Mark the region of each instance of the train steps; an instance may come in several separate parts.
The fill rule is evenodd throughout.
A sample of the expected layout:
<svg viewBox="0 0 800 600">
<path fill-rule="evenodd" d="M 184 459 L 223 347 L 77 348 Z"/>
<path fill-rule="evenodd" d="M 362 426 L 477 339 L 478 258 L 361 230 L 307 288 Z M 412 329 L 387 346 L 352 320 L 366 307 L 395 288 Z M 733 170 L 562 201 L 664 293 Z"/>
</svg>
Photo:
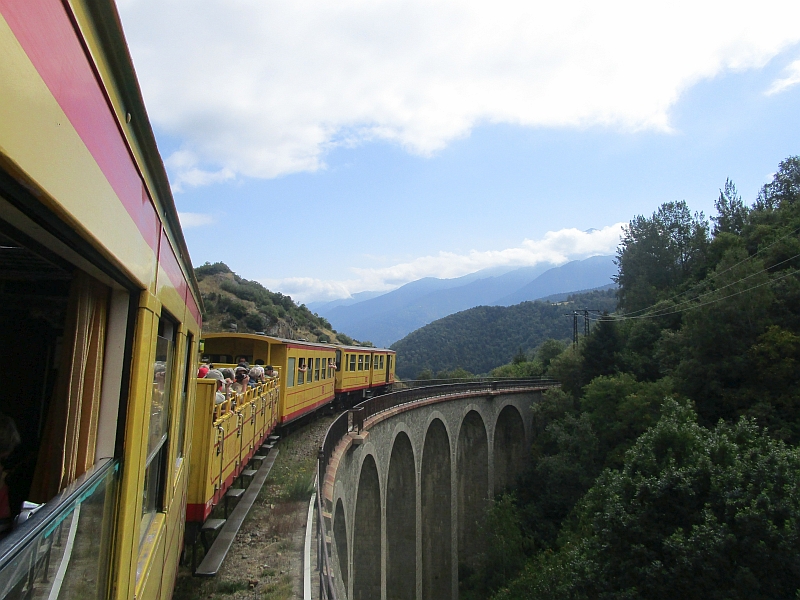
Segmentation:
<svg viewBox="0 0 800 600">
<path fill-rule="evenodd" d="M 237 504 L 227 520 L 219 519 L 208 519 L 206 523 L 213 521 L 222 521 L 215 540 L 207 550 L 200 564 L 194 572 L 194 576 L 207 577 L 213 577 L 217 575 L 226 556 L 232 545 L 234 539 L 268 476 L 279 452 L 277 449 L 267 456 L 257 471 L 253 470 L 253 476 L 249 486 L 242 493 Z M 204 531 L 201 527 L 201 539 Z"/>
</svg>

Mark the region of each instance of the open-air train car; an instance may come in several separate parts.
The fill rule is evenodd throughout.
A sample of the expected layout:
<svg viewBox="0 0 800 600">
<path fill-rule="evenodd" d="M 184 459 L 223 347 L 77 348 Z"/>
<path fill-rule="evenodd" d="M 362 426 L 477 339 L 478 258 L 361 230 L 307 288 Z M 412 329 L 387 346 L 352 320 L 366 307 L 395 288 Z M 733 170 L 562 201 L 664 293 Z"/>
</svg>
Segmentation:
<svg viewBox="0 0 800 600">
<path fill-rule="evenodd" d="M 232 366 L 242 357 L 250 364 L 261 363 L 272 366 L 279 372 L 280 386 L 280 398 L 278 422 L 282 425 L 292 422 L 324 405 L 333 401 L 335 396 L 334 388 L 335 354 L 334 346 L 253 334 L 224 333 L 204 334 L 202 355 L 217 367 Z"/>
<path fill-rule="evenodd" d="M 95 0 L 0 0 L 0 362 L 8 371 L 0 393 L 0 454 L 4 468 L 0 483 L 0 598 L 170 598 L 183 536 L 195 385 L 196 359 L 201 322 L 200 297 L 170 191 L 113 1 Z M 41 506 L 26 519 L 11 523 L 24 500 Z"/>
</svg>

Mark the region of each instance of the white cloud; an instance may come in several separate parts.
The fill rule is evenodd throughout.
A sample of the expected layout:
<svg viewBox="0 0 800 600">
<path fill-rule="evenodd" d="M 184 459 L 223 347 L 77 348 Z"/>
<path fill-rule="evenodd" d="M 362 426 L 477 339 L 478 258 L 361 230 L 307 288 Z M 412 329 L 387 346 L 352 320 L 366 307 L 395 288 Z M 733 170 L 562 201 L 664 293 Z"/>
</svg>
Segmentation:
<svg viewBox="0 0 800 600">
<path fill-rule="evenodd" d="M 667 3 L 574 1 L 558 2 L 451 0 L 119 0 L 118 4 L 151 117 L 158 127 L 182 141 L 185 162 L 173 161 L 171 169 L 178 188 L 228 179 L 236 175 L 268 177 L 323 168 L 326 151 L 338 145 L 355 145 L 372 140 L 390 140 L 419 155 L 431 155 L 479 123 L 505 123 L 526 126 L 565 127 L 607 126 L 628 130 L 670 130 L 669 111 L 684 90 L 700 80 L 731 70 L 758 68 L 800 38 L 800 3 L 784 1 L 744 2 L 681 0 Z"/>
<path fill-rule="evenodd" d="M 784 91 L 800 83 L 800 60 L 796 60 L 786 67 L 787 77 L 775 80 L 768 90 L 766 91 L 766 95 L 773 95 Z"/>
<path fill-rule="evenodd" d="M 388 291 L 406 283 L 425 277 L 454 278 L 491 267 L 510 266 L 531 266 L 542 263 L 557 265 L 573 260 L 614 253 L 620 241 L 623 223 L 618 223 L 598 230 L 580 231 L 576 229 L 565 229 L 549 232 L 540 240 L 525 239 L 519 246 L 495 251 L 472 251 L 466 254 L 443 252 L 433 256 L 420 257 L 411 261 L 384 268 L 353 268 L 354 278 L 338 281 L 307 278 L 263 279 L 259 281 L 271 290 L 278 290 L 301 302 L 346 298 L 360 291 Z"/>
<path fill-rule="evenodd" d="M 216 220 L 210 215 L 201 213 L 185 212 L 179 212 L 179 218 L 183 229 L 187 229 L 197 227 L 213 224 Z"/>
<path fill-rule="evenodd" d="M 196 155 L 190 151 L 182 150 L 175 152 L 164 161 L 166 165 L 174 174 L 171 184 L 172 191 L 176 193 L 182 192 L 187 187 L 194 187 L 223 182 L 235 178 L 235 173 L 229 168 L 225 167 L 214 171 L 205 170 L 197 166 L 199 161 Z"/>
</svg>

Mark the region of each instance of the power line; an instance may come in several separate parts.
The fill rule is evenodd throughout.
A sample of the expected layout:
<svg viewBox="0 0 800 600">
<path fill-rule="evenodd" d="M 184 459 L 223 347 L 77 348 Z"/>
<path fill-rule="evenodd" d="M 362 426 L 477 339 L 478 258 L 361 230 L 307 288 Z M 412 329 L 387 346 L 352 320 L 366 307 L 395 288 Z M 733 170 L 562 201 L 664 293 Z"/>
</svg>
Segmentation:
<svg viewBox="0 0 800 600">
<path fill-rule="evenodd" d="M 630 316 L 624 315 L 619 316 L 611 315 L 607 317 L 617 321 L 652 318 L 656 318 L 676 314 L 714 304 L 719 302 L 753 290 L 776 282 L 795 274 L 800 273 L 800 268 L 779 277 L 774 278 L 751 287 L 708 302 L 695 305 L 685 309 L 677 310 L 670 312 L 651 315 Z M 593 319 L 591 320 L 599 321 L 603 319 Z"/>
<path fill-rule="evenodd" d="M 622 315 L 626 318 L 630 318 L 653 317 L 662 316 L 662 311 L 670 311 L 683 305 L 689 304 L 699 299 L 728 288 L 751 278 L 769 271 L 774 268 L 800 257 L 800 252 L 792 257 L 748 275 L 719 288 L 710 290 L 691 299 L 686 300 L 676 305 L 662 308 L 644 315 L 633 316 L 629 315 Z"/>
<path fill-rule="evenodd" d="M 752 255 L 736 263 L 723 271 L 713 273 L 700 282 L 692 286 L 686 290 L 667 299 L 666 301 L 674 300 L 689 293 L 694 289 L 706 283 L 749 261 L 753 260 L 760 254 L 775 245 L 800 231 L 800 227 L 785 235 L 766 246 L 760 249 Z M 626 316 L 632 316 L 647 311 L 655 307 L 655 304 L 648 307 L 627 313 Z"/>
</svg>

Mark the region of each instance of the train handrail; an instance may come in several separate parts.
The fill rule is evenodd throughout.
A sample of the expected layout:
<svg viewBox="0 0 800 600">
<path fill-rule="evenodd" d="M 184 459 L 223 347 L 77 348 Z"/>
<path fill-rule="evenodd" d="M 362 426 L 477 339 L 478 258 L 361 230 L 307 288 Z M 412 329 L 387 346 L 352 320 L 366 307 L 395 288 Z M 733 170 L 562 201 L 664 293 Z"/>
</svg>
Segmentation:
<svg viewBox="0 0 800 600">
<path fill-rule="evenodd" d="M 331 566 L 332 559 L 326 542 L 327 530 L 324 520 L 322 500 L 322 492 L 328 464 L 339 442 L 356 427 L 360 433 L 365 421 L 375 415 L 402 405 L 426 399 L 459 394 L 496 394 L 501 392 L 534 388 L 539 389 L 560 387 L 560 382 L 551 378 L 538 377 L 534 378 L 475 378 L 454 383 L 450 380 L 411 382 L 395 382 L 408 387 L 367 399 L 339 415 L 329 426 L 318 452 L 318 457 L 316 487 L 318 515 L 318 546 L 322 561 L 318 556 L 317 566 L 320 576 L 320 597 L 325 600 L 336 600 L 336 593 Z M 426 383 L 427 385 L 408 385 L 415 383 Z"/>
</svg>

